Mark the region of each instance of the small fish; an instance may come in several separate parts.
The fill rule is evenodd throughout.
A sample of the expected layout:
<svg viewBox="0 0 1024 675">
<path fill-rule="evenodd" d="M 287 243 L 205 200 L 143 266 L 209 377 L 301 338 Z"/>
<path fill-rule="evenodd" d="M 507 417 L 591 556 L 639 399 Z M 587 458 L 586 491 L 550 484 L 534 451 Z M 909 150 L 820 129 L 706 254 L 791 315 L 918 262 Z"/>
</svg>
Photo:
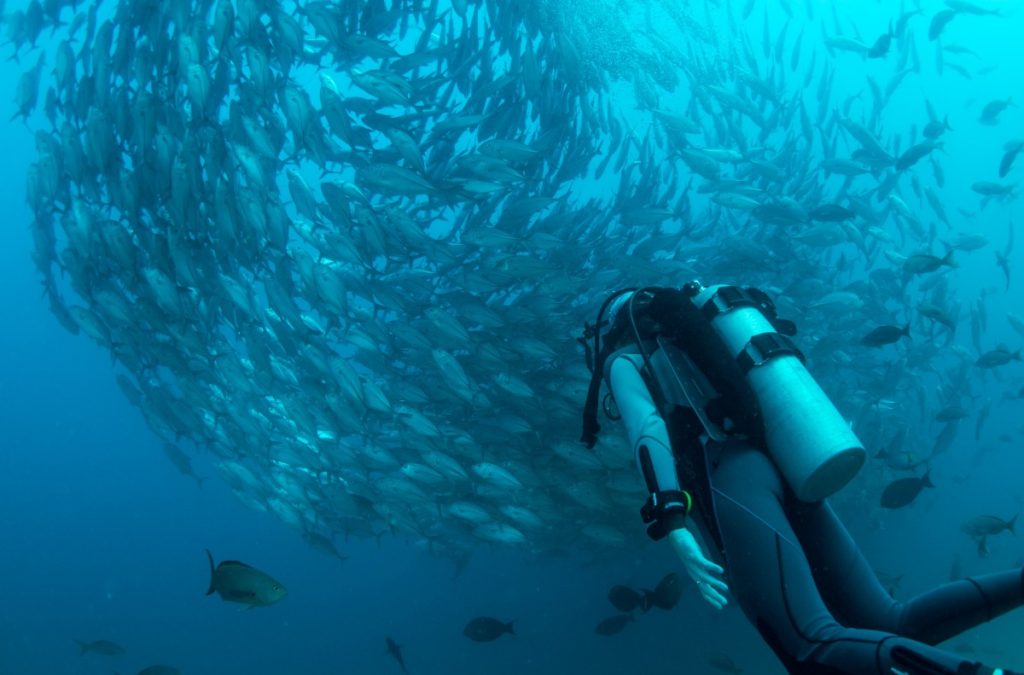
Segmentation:
<svg viewBox="0 0 1024 675">
<path fill-rule="evenodd" d="M 922 478 L 914 477 L 898 479 L 887 485 L 882 494 L 880 504 L 883 508 L 896 509 L 908 506 L 924 488 L 934 488 L 933 484 L 930 480 L 929 471 Z"/>
<path fill-rule="evenodd" d="M 988 238 L 979 233 L 959 233 L 946 244 L 947 248 L 969 252 L 981 249 L 989 244 Z"/>
<path fill-rule="evenodd" d="M 271 605 L 283 599 L 287 593 L 284 586 L 265 573 L 239 561 L 222 561 L 215 568 L 212 553 L 206 550 L 209 562 L 211 575 L 210 583 L 206 596 L 217 592 L 225 601 L 242 603 L 251 607 Z"/>
<path fill-rule="evenodd" d="M 909 322 L 902 328 L 892 325 L 884 325 L 876 327 L 861 339 L 861 344 L 872 347 L 879 347 L 894 343 L 898 341 L 903 337 L 910 338 L 909 327 Z"/>
<path fill-rule="evenodd" d="M 645 597 L 633 589 L 621 585 L 617 585 L 609 589 L 608 598 L 612 605 L 621 612 L 627 613 L 641 607 L 645 612 L 650 607 L 644 603 Z"/>
<path fill-rule="evenodd" d="M 1002 16 L 1002 10 L 983 7 L 967 0 L 946 0 L 945 4 L 952 9 L 956 11 L 979 16 Z"/>
<path fill-rule="evenodd" d="M 1019 349 L 1015 352 L 1011 352 L 1002 346 L 981 355 L 976 362 L 975 365 L 981 368 L 989 369 L 1005 365 L 1015 360 L 1021 362 L 1021 350 Z"/>
<path fill-rule="evenodd" d="M 80 655 L 84 655 L 90 653 L 106 656 L 118 656 L 124 654 L 126 650 L 121 646 L 111 641 L 105 640 L 99 640 L 88 642 L 76 640 L 80 650 Z"/>
<path fill-rule="evenodd" d="M 620 614 L 608 618 L 599 622 L 595 628 L 595 633 L 605 636 L 610 636 L 620 633 L 633 618 L 632 614 Z"/>
<path fill-rule="evenodd" d="M 983 515 L 964 521 L 961 525 L 961 531 L 974 538 L 993 536 L 1005 531 L 1015 534 L 1015 525 L 1019 515 L 1016 515 L 1008 521 L 995 516 L 987 515 Z"/>
<path fill-rule="evenodd" d="M 1017 157 L 1024 148 L 1024 140 L 1016 140 L 1008 142 L 1004 146 L 1004 154 L 1001 159 L 999 167 L 999 177 L 1004 179 L 1011 169 Z"/>
<path fill-rule="evenodd" d="M 951 20 L 957 15 L 957 11 L 949 9 L 941 11 L 934 15 L 929 26 L 929 40 L 934 41 L 938 38 Z"/>
<path fill-rule="evenodd" d="M 997 197 L 1004 198 L 1014 196 L 1015 185 L 998 183 L 991 181 L 977 181 L 971 185 L 971 189 L 978 194 L 987 197 Z"/>
<path fill-rule="evenodd" d="M 813 208 L 807 214 L 809 219 L 813 221 L 838 222 L 848 220 L 855 217 L 856 213 L 850 209 L 837 204 L 824 204 Z"/>
<path fill-rule="evenodd" d="M 933 140 L 939 137 L 948 130 L 951 130 L 948 115 L 943 120 L 933 119 L 926 125 L 922 132 L 924 137 Z"/>
<path fill-rule="evenodd" d="M 303 532 L 303 537 L 311 547 L 326 555 L 336 558 L 341 561 L 347 560 L 349 556 L 341 554 L 335 546 L 332 540 L 318 533 L 310 531 Z"/>
<path fill-rule="evenodd" d="M 977 550 L 979 557 L 983 558 L 988 556 L 991 551 L 988 545 L 988 538 L 983 536 L 977 539 Z"/>
<path fill-rule="evenodd" d="M 993 126 L 997 124 L 999 120 L 999 116 L 1012 102 L 1010 98 L 1003 100 L 993 100 L 984 107 L 978 121 L 982 124 Z"/>
<path fill-rule="evenodd" d="M 909 451 L 901 451 L 883 450 L 876 454 L 876 458 L 883 460 L 890 469 L 897 471 L 913 471 L 928 461 L 928 457 L 921 457 Z"/>
<path fill-rule="evenodd" d="M 938 306 L 925 303 L 918 305 L 918 310 L 920 314 L 947 327 L 950 331 L 955 332 L 957 324 L 955 317 L 951 316 L 949 312 Z"/>
<path fill-rule="evenodd" d="M 1024 337 L 1024 320 L 1017 316 L 1008 312 L 1006 315 L 1006 319 L 1011 326 L 1020 336 Z"/>
<path fill-rule="evenodd" d="M 951 250 L 942 258 L 928 254 L 917 254 L 909 256 L 904 262 L 903 267 L 904 271 L 910 274 L 919 274 L 932 272 L 938 269 L 942 266 L 957 267 L 956 263 L 953 259 L 953 251 Z"/>
<path fill-rule="evenodd" d="M 1009 290 L 1010 282 L 1010 272 L 1009 263 L 1006 255 L 996 252 L 996 256 L 997 266 L 1003 271 L 1006 282 L 1006 290 Z"/>
<path fill-rule="evenodd" d="M 514 621 L 505 622 L 489 617 L 477 617 L 468 622 L 463 631 L 464 635 L 475 642 L 488 642 L 493 641 L 505 634 L 515 635 L 513 625 Z"/>
<path fill-rule="evenodd" d="M 386 637 L 386 644 L 387 654 L 391 655 L 398 663 L 404 673 L 408 674 L 401 651 L 401 646 L 397 644 L 397 642 L 390 637 Z"/>
<path fill-rule="evenodd" d="M 869 58 L 881 58 L 887 55 L 891 46 L 893 36 L 892 27 L 890 26 L 889 32 L 883 34 L 879 37 L 868 51 L 866 56 Z"/>
<path fill-rule="evenodd" d="M 913 146 L 907 149 L 896 161 L 895 166 L 897 170 L 904 171 L 912 166 L 935 150 L 942 147 L 942 142 L 929 139 Z"/>
</svg>

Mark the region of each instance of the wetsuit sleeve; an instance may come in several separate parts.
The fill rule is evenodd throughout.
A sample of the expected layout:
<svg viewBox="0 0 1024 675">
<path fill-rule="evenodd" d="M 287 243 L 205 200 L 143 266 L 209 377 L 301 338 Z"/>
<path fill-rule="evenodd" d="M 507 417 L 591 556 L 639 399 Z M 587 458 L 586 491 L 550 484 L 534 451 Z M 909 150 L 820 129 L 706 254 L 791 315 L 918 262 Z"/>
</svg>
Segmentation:
<svg viewBox="0 0 1024 675">
<path fill-rule="evenodd" d="M 652 538 L 658 539 L 685 525 L 685 517 L 690 507 L 690 496 L 681 490 L 676 466 L 665 423 L 658 410 L 641 374 L 638 355 L 625 354 L 615 358 L 610 368 L 609 383 L 647 489 L 651 496 L 648 505 L 653 505 L 655 526 L 648 529 Z"/>
</svg>

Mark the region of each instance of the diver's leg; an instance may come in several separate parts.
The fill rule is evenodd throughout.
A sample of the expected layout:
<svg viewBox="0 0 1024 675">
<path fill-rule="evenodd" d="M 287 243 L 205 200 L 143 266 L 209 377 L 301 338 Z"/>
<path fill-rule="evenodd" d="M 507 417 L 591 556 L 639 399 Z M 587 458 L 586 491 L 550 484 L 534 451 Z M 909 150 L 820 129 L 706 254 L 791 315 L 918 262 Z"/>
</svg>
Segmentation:
<svg viewBox="0 0 1024 675">
<path fill-rule="evenodd" d="M 826 502 L 799 503 L 790 495 L 786 495 L 793 505 L 788 510 L 790 522 L 803 548 L 824 601 L 840 619 L 849 625 L 892 632 L 929 644 L 936 644 L 1024 604 L 1023 572 L 1019 568 L 982 576 L 950 582 L 903 602 L 897 602 L 888 595 L 844 526 Z"/>
<path fill-rule="evenodd" d="M 791 673 L 820 675 L 837 674 L 864 675 L 868 674 L 957 675 L 993 672 L 948 652 L 886 632 L 843 627 L 830 614 L 815 585 L 809 565 L 783 509 L 783 487 L 777 470 L 764 454 L 751 448 L 731 447 L 722 453 L 711 477 L 718 521 L 725 549 L 729 587 L 741 608 Z"/>
</svg>

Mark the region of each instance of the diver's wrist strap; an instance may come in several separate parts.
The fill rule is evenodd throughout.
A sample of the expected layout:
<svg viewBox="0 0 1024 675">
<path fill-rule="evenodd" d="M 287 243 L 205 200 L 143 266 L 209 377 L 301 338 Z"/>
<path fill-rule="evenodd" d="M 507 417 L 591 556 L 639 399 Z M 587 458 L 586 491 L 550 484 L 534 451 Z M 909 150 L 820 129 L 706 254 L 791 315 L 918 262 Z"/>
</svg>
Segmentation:
<svg viewBox="0 0 1024 675">
<path fill-rule="evenodd" d="M 656 541 L 662 539 L 672 531 L 684 526 L 686 518 L 692 509 L 692 498 L 688 492 L 679 490 L 666 490 L 652 493 L 641 509 L 641 517 L 644 523 L 648 523 L 647 533 L 650 538 Z"/>
</svg>

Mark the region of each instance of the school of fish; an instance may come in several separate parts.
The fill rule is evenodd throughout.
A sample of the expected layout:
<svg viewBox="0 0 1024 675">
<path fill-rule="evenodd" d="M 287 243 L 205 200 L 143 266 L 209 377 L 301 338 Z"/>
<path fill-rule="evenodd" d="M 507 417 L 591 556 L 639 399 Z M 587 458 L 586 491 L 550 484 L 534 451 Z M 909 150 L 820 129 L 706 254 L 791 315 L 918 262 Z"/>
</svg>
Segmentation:
<svg viewBox="0 0 1024 675">
<path fill-rule="evenodd" d="M 175 468 L 201 482 L 192 462 L 216 471 L 246 504 L 273 514 L 331 553 L 337 536 L 399 535 L 457 561 L 482 544 L 516 545 L 535 553 L 637 546 L 645 538 L 637 513 L 645 495 L 622 435 L 612 424 L 594 453 L 577 443 L 588 375 L 576 336 L 609 292 L 624 286 L 728 282 L 763 287 L 797 326 L 809 368 L 888 470 L 858 478 L 875 495 L 890 481 L 925 475 L 973 416 L 976 442 L 990 413 L 1017 402 L 977 398 L 994 387 L 989 371 L 1020 376 L 1020 350 L 990 340 L 986 296 L 1012 288 L 1013 229 L 1005 210 L 1016 200 L 1021 140 L 1006 136 L 990 166 L 973 167 L 970 204 L 944 200 L 947 138 L 998 125 L 1013 109 L 1009 97 L 938 111 L 925 97 L 911 125 L 889 104 L 924 77 L 962 78 L 985 74 L 984 46 L 955 43 L 958 26 L 1003 20 L 998 10 L 962 0 L 894 7 L 886 25 L 864 26 L 816 2 L 781 1 L 771 18 L 758 4 L 523 0 L 181 0 L 33 1 L 4 17 L 12 54 L 25 70 L 14 95 L 14 115 L 34 130 L 36 154 L 26 181 L 35 261 L 51 311 L 65 328 L 109 350 L 120 388 L 160 439 Z M 982 288 L 958 284 L 958 265 L 966 256 L 987 256 L 994 264 Z M 890 486 L 882 507 L 905 506 L 926 484 Z M 979 219 L 1008 237 L 996 243 L 969 227 Z M 885 65 L 887 80 L 862 73 L 867 62 Z M 1014 334 L 1024 340 L 1024 321 L 1009 317 Z"/>
</svg>

